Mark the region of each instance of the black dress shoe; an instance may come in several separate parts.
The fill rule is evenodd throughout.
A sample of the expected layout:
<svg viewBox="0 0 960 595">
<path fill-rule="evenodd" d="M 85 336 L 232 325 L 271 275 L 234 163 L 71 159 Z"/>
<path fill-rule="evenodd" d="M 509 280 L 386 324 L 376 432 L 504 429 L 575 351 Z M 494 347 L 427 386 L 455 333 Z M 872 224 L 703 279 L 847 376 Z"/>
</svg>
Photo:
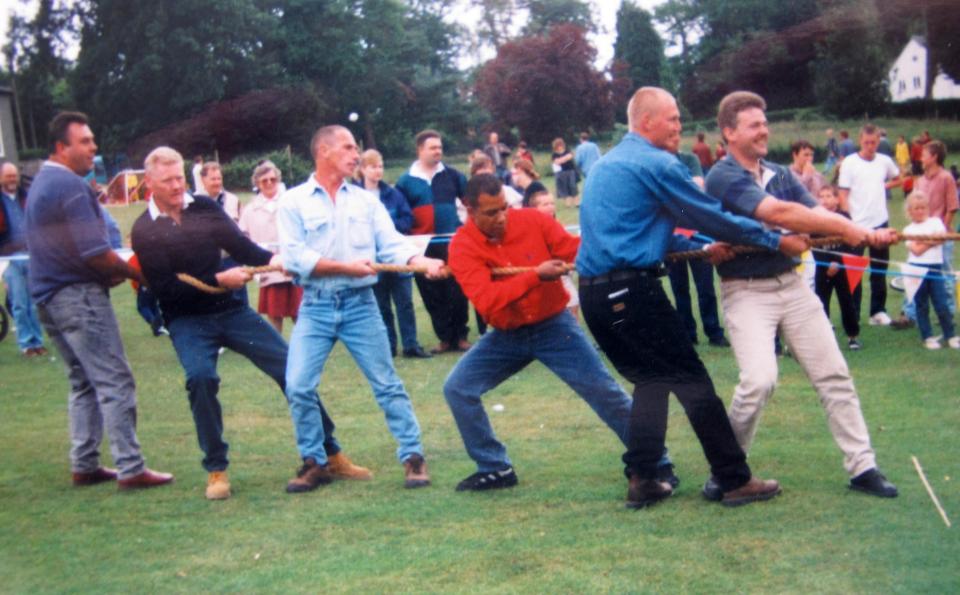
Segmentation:
<svg viewBox="0 0 960 595">
<path fill-rule="evenodd" d="M 414 348 L 408 349 L 403 349 L 403 357 L 408 358 L 421 358 L 425 359 L 434 357 L 431 354 L 424 351 L 422 347 L 418 345 Z"/>
<path fill-rule="evenodd" d="M 893 498 L 898 496 L 898 491 L 895 485 L 888 481 L 882 473 L 876 468 L 872 468 L 851 479 L 849 486 L 850 489 L 862 492 L 879 497 Z"/>
<path fill-rule="evenodd" d="M 723 498 L 723 492 L 715 478 L 711 476 L 704 485 L 702 490 L 702 494 L 705 499 L 712 502 L 720 502 Z"/>
</svg>

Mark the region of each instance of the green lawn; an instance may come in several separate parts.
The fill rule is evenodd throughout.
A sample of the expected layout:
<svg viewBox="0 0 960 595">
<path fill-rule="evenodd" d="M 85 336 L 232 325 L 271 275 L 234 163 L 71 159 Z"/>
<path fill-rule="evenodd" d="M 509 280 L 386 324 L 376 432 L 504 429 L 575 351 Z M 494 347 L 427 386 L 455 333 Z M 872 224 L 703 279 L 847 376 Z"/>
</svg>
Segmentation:
<svg viewBox="0 0 960 595">
<path fill-rule="evenodd" d="M 774 501 L 730 510 L 703 501 L 698 491 L 709 471 L 681 408 L 673 401 L 668 442 L 683 483 L 672 499 L 651 509 L 631 513 L 622 506 L 626 485 L 619 462 L 622 446 L 583 403 L 539 364 L 532 365 L 489 395 L 486 403 L 503 403 L 505 411 L 490 414 L 516 465 L 521 485 L 501 493 L 455 494 L 455 483 L 473 471 L 440 391 L 456 356 L 396 361 L 421 421 L 434 486 L 405 491 L 393 441 L 367 385 L 346 352 L 338 346 L 329 360 L 321 389 L 347 454 L 376 473 L 372 483 L 336 483 L 309 494 L 289 496 L 282 489 L 299 464 L 286 403 L 277 387 L 234 352 L 223 355 L 220 368 L 227 440 L 231 443 L 233 499 L 208 503 L 181 371 L 168 338 L 154 338 L 135 312 L 133 291 L 123 285 L 112 292 L 128 355 L 138 381 L 140 438 L 150 466 L 177 474 L 174 485 L 137 494 L 119 494 L 110 484 L 74 490 L 69 483 L 65 377 L 58 361 L 21 360 L 12 337 L 0 343 L 0 451 L 5 459 L 0 471 L 0 573 L 3 592 L 471 592 L 957 592 L 960 538 L 942 523 L 913 469 L 909 456 L 918 456 L 953 522 L 960 521 L 957 384 L 960 352 L 922 350 L 918 333 L 863 326 L 864 351 L 848 354 L 881 465 L 902 492 L 897 500 L 881 500 L 848 491 L 839 453 L 829 434 L 816 397 L 794 360 L 782 359 L 781 386 L 766 410 L 750 460 L 759 475 L 779 478 L 785 493 Z M 723 398 L 729 400 L 738 374 L 730 351 L 705 347 L 700 350 Z M 420 338 L 429 347 L 435 340 L 418 302 Z M 126 230 L 143 206 L 113 210 Z M 903 225 L 900 197 L 889 207 L 898 224 Z M 896 313 L 902 294 L 891 292 L 889 311 Z M 576 221 L 576 210 L 560 208 L 563 221 Z M 893 259 L 903 259 L 903 247 L 895 248 Z"/>
</svg>

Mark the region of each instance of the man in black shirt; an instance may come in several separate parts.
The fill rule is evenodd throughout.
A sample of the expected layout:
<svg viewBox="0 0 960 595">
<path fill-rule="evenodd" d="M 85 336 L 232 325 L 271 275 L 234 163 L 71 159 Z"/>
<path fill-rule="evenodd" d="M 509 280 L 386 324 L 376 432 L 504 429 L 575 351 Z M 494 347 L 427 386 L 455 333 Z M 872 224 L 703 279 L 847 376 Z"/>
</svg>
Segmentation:
<svg viewBox="0 0 960 595">
<path fill-rule="evenodd" d="M 169 147 L 158 147 L 145 159 L 146 183 L 153 195 L 147 211 L 135 223 L 132 230 L 132 243 L 148 284 L 159 300 L 173 344 L 186 374 L 186 383 L 200 447 L 204 451 L 203 466 L 209 473 L 206 495 L 208 499 L 227 499 L 230 495 L 230 485 L 226 474 L 228 444 L 222 440 L 223 421 L 218 397 L 219 379 L 216 370 L 219 347 L 226 347 L 246 357 L 284 389 L 287 345 L 273 327 L 237 298 L 235 290 L 242 289 L 252 276 L 241 266 L 221 270 L 221 249 L 240 263 L 256 266 L 279 263 L 279 259 L 246 238 L 235 224 L 214 201 L 204 197 L 191 198 L 187 193 L 182 156 Z M 334 425 L 320 404 L 327 443 L 323 445 L 331 455 L 329 466 L 333 477 L 367 479 L 371 477 L 369 470 L 353 465 L 332 436 Z M 186 273 L 210 285 L 231 291 L 214 294 L 206 293 L 178 279 L 176 273 Z"/>
</svg>

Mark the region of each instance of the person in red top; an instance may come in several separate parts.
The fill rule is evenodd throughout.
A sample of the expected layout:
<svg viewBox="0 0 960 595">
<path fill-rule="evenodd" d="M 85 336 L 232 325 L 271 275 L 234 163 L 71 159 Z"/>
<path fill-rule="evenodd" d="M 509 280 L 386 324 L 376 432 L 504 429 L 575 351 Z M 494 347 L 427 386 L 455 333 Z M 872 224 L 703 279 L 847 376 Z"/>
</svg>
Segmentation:
<svg viewBox="0 0 960 595">
<path fill-rule="evenodd" d="M 445 381 L 444 393 L 468 453 L 479 469 L 458 484 L 456 491 L 479 491 L 516 486 L 517 476 L 503 444 L 496 439 L 480 397 L 537 359 L 567 383 L 623 441 L 633 401 L 606 370 L 595 349 L 566 307 L 569 298 L 560 279 L 576 256 L 580 241 L 569 233 L 555 220 L 534 209 L 508 209 L 500 180 L 495 175 L 481 174 L 472 178 L 466 186 L 465 197 L 469 219 L 457 232 L 450 245 L 448 264 L 465 294 L 494 330 L 484 335 L 458 362 Z M 663 482 L 679 483 L 665 451 L 658 470 Z M 494 276 L 491 269 L 499 267 L 531 267 L 529 271 L 507 276 Z"/>
<path fill-rule="evenodd" d="M 705 142 L 705 134 L 702 132 L 698 132 L 696 136 L 698 141 L 692 146 L 691 152 L 696 155 L 700 163 L 704 176 L 708 173 L 714 162 L 714 158 L 709 147 Z"/>
</svg>

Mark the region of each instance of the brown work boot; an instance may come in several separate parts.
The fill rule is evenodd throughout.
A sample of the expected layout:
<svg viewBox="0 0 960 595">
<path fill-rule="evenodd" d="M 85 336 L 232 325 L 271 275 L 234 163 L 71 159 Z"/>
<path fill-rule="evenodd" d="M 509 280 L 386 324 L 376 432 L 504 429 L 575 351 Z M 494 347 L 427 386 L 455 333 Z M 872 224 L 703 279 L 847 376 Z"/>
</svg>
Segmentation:
<svg viewBox="0 0 960 595">
<path fill-rule="evenodd" d="M 643 479 L 636 475 L 631 475 L 629 479 L 629 485 L 625 507 L 632 509 L 640 509 L 654 504 L 672 495 L 672 488 L 670 483 L 652 478 L 648 479 Z"/>
<path fill-rule="evenodd" d="M 205 492 L 205 497 L 210 500 L 223 500 L 228 499 L 231 495 L 231 488 L 226 471 L 214 471 L 209 473 L 207 486 Z"/>
<path fill-rule="evenodd" d="M 355 465 L 342 451 L 328 457 L 328 470 L 334 479 L 342 479 L 369 480 L 373 478 L 372 472 L 367 468 Z"/>
<path fill-rule="evenodd" d="M 758 501 L 767 500 L 772 498 L 781 493 L 781 489 L 779 483 L 775 480 L 763 480 L 752 476 L 747 483 L 736 489 L 724 493 L 721 502 L 724 506 L 733 507 L 739 506 Z"/>
<path fill-rule="evenodd" d="M 420 454 L 413 454 L 406 459 L 403 463 L 405 474 L 405 478 L 404 487 L 409 489 L 423 487 L 430 485 L 430 480 L 425 460 Z"/>
<path fill-rule="evenodd" d="M 286 493 L 300 493 L 314 490 L 321 485 L 329 484 L 333 481 L 333 477 L 326 465 L 318 465 L 313 457 L 309 457 L 304 460 L 303 466 L 298 470 L 296 477 L 288 482 L 286 489 Z"/>
</svg>

